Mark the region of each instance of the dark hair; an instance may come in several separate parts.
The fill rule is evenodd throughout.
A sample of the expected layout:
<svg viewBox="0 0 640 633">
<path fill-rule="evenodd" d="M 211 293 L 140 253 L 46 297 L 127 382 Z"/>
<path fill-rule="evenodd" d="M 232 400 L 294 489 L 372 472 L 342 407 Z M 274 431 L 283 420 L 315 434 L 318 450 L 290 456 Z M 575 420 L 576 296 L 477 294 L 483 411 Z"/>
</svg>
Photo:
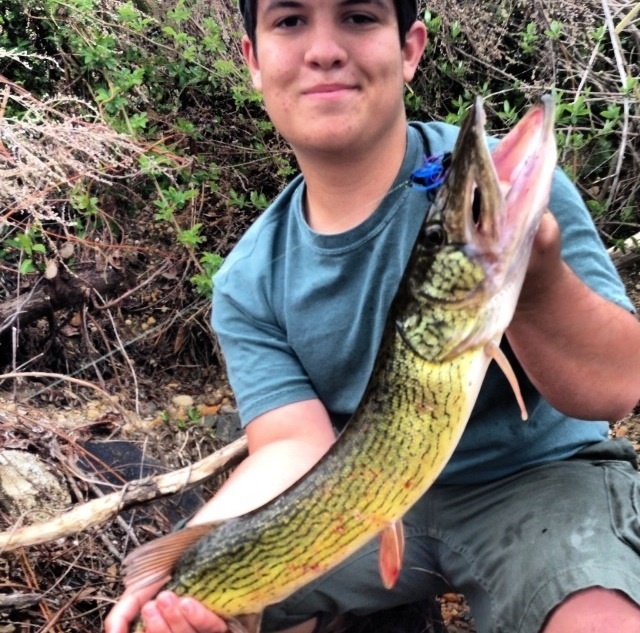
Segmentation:
<svg viewBox="0 0 640 633">
<path fill-rule="evenodd" d="M 401 45 L 404 45 L 407 32 L 413 23 L 417 18 L 417 0 L 393 0 L 395 6 L 397 17 Z M 243 18 L 245 30 L 255 46 L 256 24 L 256 4 L 257 0 L 239 0 L 239 6 Z"/>
</svg>

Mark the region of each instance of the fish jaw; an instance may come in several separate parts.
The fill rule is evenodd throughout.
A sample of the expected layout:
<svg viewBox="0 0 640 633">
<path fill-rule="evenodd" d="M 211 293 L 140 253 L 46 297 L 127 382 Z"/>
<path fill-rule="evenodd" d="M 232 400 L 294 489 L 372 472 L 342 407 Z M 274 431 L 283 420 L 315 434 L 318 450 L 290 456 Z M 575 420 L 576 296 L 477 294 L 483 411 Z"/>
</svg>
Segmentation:
<svg viewBox="0 0 640 633">
<path fill-rule="evenodd" d="M 498 237 L 500 249 L 508 252 L 508 268 L 505 274 L 512 275 L 519 271 L 523 279 L 534 238 L 547 205 L 557 158 L 557 151 L 554 132 L 554 104 L 551 95 L 545 95 L 502 140 L 491 156 L 503 192 L 505 202 L 501 233 Z M 526 221 L 521 221 L 521 215 L 526 215 Z"/>
<path fill-rule="evenodd" d="M 421 230 L 413 257 L 416 273 L 407 285 L 409 298 L 396 319 L 397 326 L 408 345 L 423 358 L 435 361 L 448 361 L 470 349 L 484 347 L 487 343 L 497 344 L 511 321 L 526 271 L 534 238 L 547 205 L 556 161 L 556 149 L 553 131 L 554 106 L 551 97 L 545 97 L 528 112 L 491 153 L 485 135 L 485 116 L 481 99 L 476 99 L 462 126 L 451 159 L 450 168 Z M 424 324 L 427 317 L 432 324 Z"/>
</svg>

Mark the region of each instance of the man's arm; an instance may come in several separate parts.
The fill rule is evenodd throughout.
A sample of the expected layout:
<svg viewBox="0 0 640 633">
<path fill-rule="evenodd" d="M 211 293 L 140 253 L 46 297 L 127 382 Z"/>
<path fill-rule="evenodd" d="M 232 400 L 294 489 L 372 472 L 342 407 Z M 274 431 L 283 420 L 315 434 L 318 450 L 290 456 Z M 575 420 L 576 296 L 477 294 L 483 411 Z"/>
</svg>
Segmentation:
<svg viewBox="0 0 640 633">
<path fill-rule="evenodd" d="M 560 231 L 552 214 L 546 213 L 537 236 L 530 264 L 516 312 L 507 334 L 511 346 L 534 385 L 552 405 L 568 415 L 582 419 L 615 420 L 625 416 L 640 399 L 640 323 L 634 315 L 600 296 L 583 282 L 562 259 L 560 252 Z"/>
<path fill-rule="evenodd" d="M 287 405 L 268 412 L 256 418 L 246 428 L 250 455 L 239 465 L 221 488 L 191 521 L 191 525 L 222 520 L 245 513 L 262 505 L 281 493 L 307 472 L 336 440 L 328 413 L 319 400 L 308 400 Z M 168 592 L 162 592 L 157 599 L 151 600 L 160 587 L 156 585 L 137 592 L 125 592 L 109 614 L 105 628 L 105 633 L 127 633 L 130 624 L 142 609 L 146 633 L 192 633 L 221 633 L 227 630 L 224 622 L 193 599 L 179 598 Z"/>
<path fill-rule="evenodd" d="M 307 472 L 324 454 L 336 438 L 326 409 L 319 400 L 308 400 L 287 405 L 268 412 L 256 418 L 247 426 L 246 431 L 250 455 L 236 469 L 216 494 L 197 514 L 190 523 L 194 524 L 221 520 L 245 513 L 262 505 L 282 492 Z"/>
</svg>

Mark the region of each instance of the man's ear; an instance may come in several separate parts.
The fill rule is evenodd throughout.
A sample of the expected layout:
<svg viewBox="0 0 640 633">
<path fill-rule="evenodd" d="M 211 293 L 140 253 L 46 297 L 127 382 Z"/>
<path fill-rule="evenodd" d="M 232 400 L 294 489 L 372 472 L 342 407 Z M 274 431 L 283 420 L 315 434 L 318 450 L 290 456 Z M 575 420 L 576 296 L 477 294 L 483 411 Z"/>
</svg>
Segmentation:
<svg viewBox="0 0 640 633">
<path fill-rule="evenodd" d="M 261 73 L 254 44 L 246 33 L 242 38 L 241 43 L 242 53 L 252 78 L 253 85 L 256 90 L 261 91 Z"/>
<path fill-rule="evenodd" d="M 420 21 L 415 21 L 409 29 L 406 35 L 405 42 L 402 51 L 403 56 L 404 78 L 405 82 L 409 82 L 412 80 L 424 51 L 427 40 L 427 30 L 425 24 Z"/>
</svg>

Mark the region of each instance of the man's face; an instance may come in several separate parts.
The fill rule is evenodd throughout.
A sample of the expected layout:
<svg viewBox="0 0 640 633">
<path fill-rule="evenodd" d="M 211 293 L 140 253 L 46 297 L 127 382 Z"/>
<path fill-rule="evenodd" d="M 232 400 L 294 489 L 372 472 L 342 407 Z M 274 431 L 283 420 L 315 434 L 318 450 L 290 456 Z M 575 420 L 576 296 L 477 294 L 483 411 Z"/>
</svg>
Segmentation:
<svg viewBox="0 0 640 633">
<path fill-rule="evenodd" d="M 243 50 L 256 88 L 262 92 L 267 110 L 275 126 L 297 152 L 334 152 L 344 150 L 366 149 L 366 144 L 404 124 L 403 84 L 412 78 L 424 46 L 425 38 L 424 28 L 418 23 L 409 31 L 405 45 L 401 48 L 393 0 L 257 0 L 256 48 L 246 36 L 243 40 Z"/>
</svg>

